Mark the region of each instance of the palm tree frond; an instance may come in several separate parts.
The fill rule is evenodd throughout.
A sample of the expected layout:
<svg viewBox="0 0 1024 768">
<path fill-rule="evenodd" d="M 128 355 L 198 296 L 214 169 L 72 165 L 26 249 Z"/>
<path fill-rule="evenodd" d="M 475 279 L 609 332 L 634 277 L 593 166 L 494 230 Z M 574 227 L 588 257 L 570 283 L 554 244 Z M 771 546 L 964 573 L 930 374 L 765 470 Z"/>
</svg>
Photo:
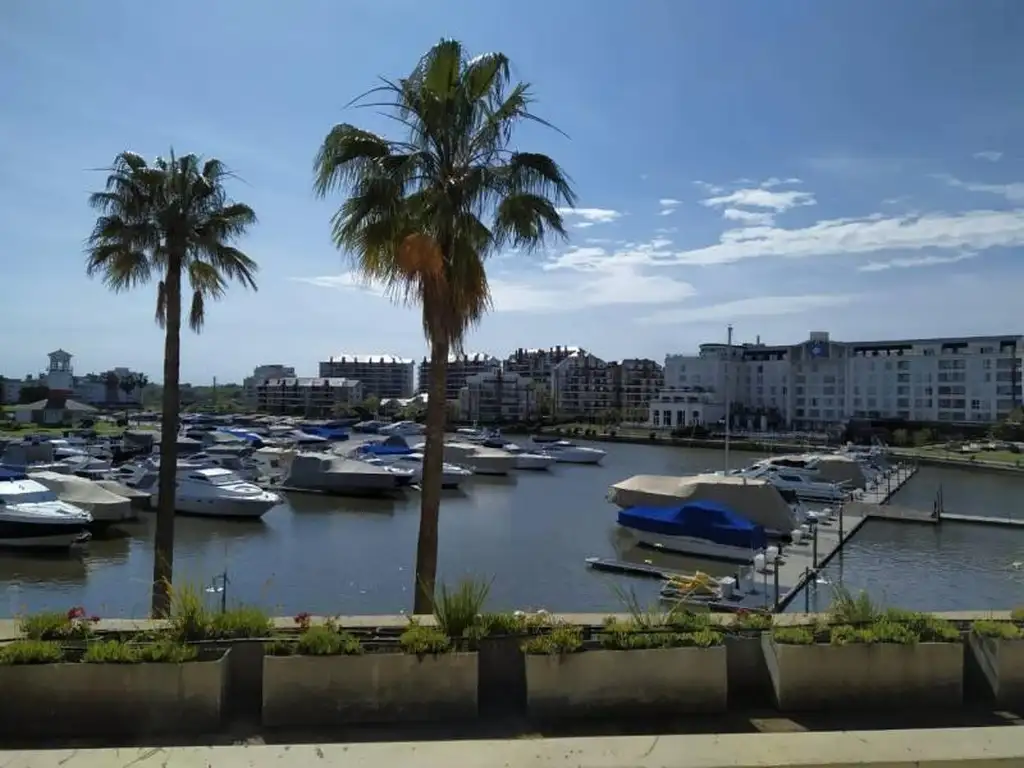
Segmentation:
<svg viewBox="0 0 1024 768">
<path fill-rule="evenodd" d="M 391 154 L 391 145 L 387 140 L 371 132 L 362 130 L 348 124 L 339 124 L 334 127 L 325 139 L 317 154 L 314 163 L 314 168 L 316 179 L 314 186 L 317 195 L 322 197 L 339 186 L 346 184 L 373 170 L 377 162 Z"/>
<path fill-rule="evenodd" d="M 533 250 L 545 244 L 552 235 L 562 239 L 567 237 L 562 218 L 554 204 L 548 198 L 533 194 L 516 194 L 505 198 L 499 205 L 495 215 L 494 232 L 497 247 L 510 246 L 527 250 Z"/>
<path fill-rule="evenodd" d="M 167 293 L 165 281 L 159 280 L 157 287 L 157 296 L 155 312 L 155 320 L 158 326 L 162 329 L 166 327 L 167 311 Z"/>
</svg>

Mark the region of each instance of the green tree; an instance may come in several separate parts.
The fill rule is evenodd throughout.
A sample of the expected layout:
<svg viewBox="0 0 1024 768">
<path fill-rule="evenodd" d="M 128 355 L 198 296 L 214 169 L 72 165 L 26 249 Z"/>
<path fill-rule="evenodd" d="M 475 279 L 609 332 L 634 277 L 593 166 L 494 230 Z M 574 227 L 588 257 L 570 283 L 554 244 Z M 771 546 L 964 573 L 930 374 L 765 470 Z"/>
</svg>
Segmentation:
<svg viewBox="0 0 1024 768">
<path fill-rule="evenodd" d="M 529 85 L 512 81 L 508 57 L 497 52 L 469 58 L 459 41 L 441 40 L 421 58 L 407 78 L 386 81 L 368 93 L 363 105 L 389 109 L 405 133 L 395 140 L 346 124 L 335 125 L 324 140 L 315 161 L 315 190 L 322 197 L 341 187 L 349 194 L 333 219 L 333 240 L 339 249 L 352 255 L 355 269 L 368 281 L 384 286 L 395 299 L 419 306 L 430 351 L 430 377 L 420 525 L 416 559 L 415 613 L 431 612 L 437 563 L 437 542 L 446 405 L 445 392 L 449 354 L 461 352 L 465 332 L 482 318 L 491 303 L 485 265 L 487 256 L 508 246 L 526 251 L 543 243 L 549 236 L 566 237 L 558 204 L 573 205 L 576 198 L 565 173 L 549 156 L 512 150 L 513 129 L 524 120 L 546 124 L 529 112 L 532 96 Z"/>
<path fill-rule="evenodd" d="M 155 320 L 165 331 L 158 512 L 155 539 L 152 606 L 153 615 L 160 618 L 169 614 L 173 559 L 176 461 L 181 391 L 179 374 L 183 279 L 188 279 L 191 297 L 187 323 L 197 333 L 205 322 L 207 302 L 223 297 L 231 280 L 255 290 L 256 263 L 232 244 L 257 221 L 252 208 L 230 200 L 224 185 L 232 175 L 218 159 L 203 159 L 191 153 L 177 158 L 172 151 L 170 158 L 158 158 L 151 164 L 132 152 L 120 152 L 109 169 L 105 189 L 90 195 L 89 203 L 99 214 L 87 246 L 87 274 L 98 275 L 111 290 L 118 293 L 157 280 Z"/>
</svg>

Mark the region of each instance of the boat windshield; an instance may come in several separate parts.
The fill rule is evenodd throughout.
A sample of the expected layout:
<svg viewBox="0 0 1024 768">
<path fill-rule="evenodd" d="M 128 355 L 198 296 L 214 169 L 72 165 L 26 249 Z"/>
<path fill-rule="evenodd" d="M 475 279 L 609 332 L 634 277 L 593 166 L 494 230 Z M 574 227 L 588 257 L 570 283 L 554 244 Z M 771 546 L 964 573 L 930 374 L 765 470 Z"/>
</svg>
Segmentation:
<svg viewBox="0 0 1024 768">
<path fill-rule="evenodd" d="M 217 486 L 236 484 L 241 482 L 240 478 L 232 472 L 225 472 L 221 473 L 193 473 L 188 476 L 188 479 Z"/>
</svg>

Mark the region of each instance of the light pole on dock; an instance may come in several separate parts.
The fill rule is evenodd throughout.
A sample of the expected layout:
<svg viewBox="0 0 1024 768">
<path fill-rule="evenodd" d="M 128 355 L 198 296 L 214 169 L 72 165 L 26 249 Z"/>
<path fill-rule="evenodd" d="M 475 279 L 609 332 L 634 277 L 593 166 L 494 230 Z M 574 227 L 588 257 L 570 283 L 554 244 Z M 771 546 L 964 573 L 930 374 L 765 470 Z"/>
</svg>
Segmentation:
<svg viewBox="0 0 1024 768">
<path fill-rule="evenodd" d="M 730 453 L 731 405 L 730 400 L 731 396 L 730 387 L 730 383 L 732 364 L 731 352 L 733 333 L 733 328 L 731 324 L 727 326 L 727 355 L 725 373 L 726 373 L 725 388 L 725 428 L 724 451 L 725 472 L 727 476 L 730 469 Z"/>
</svg>

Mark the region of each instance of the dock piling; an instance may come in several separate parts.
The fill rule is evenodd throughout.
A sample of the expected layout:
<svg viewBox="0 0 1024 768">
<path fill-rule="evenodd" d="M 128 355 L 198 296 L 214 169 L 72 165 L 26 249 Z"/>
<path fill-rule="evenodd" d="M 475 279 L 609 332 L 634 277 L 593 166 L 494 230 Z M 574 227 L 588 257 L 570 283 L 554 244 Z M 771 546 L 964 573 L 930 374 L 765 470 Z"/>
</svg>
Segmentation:
<svg viewBox="0 0 1024 768">
<path fill-rule="evenodd" d="M 813 535 L 812 544 L 812 568 L 815 569 L 818 567 L 818 530 L 819 530 L 817 521 L 816 520 L 812 526 Z"/>
</svg>

